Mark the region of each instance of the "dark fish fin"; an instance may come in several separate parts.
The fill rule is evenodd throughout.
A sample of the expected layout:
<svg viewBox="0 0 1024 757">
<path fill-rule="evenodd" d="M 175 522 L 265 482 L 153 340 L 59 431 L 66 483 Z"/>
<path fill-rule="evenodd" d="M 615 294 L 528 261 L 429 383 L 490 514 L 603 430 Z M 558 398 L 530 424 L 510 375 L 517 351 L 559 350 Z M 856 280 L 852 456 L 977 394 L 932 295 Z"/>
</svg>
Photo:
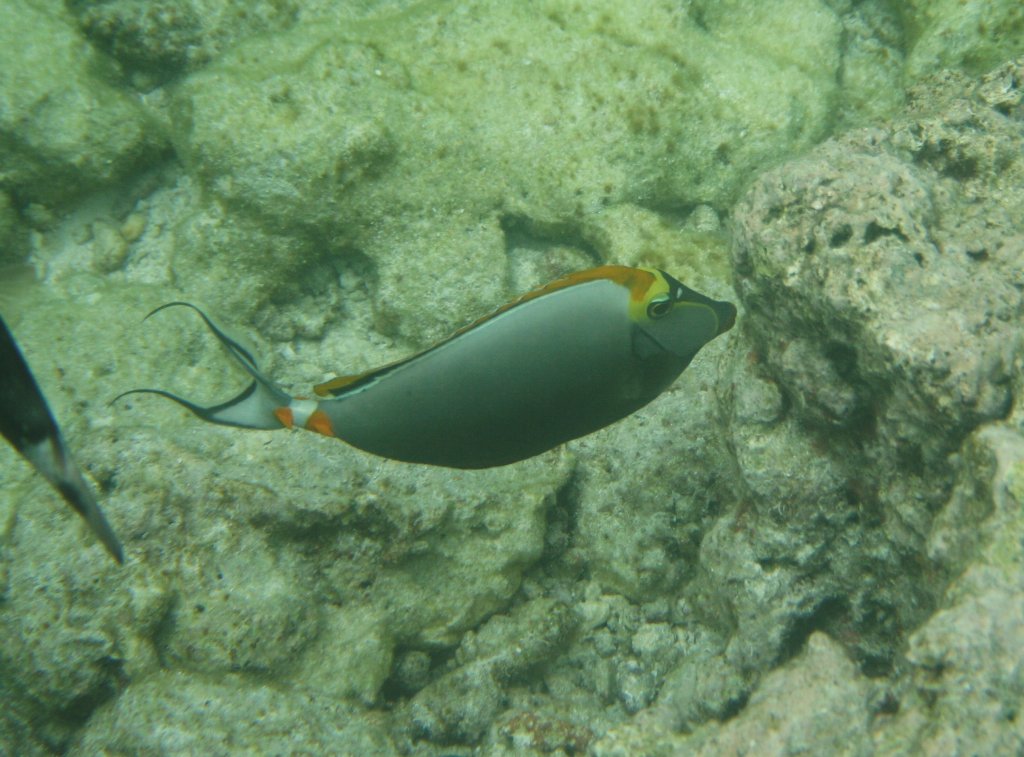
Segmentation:
<svg viewBox="0 0 1024 757">
<path fill-rule="evenodd" d="M 67 449 L 59 429 L 31 372 L 6 324 L 0 319 L 0 432 L 57 490 L 69 505 L 80 514 L 113 557 L 121 564 L 124 560 L 123 549 Z"/>
</svg>

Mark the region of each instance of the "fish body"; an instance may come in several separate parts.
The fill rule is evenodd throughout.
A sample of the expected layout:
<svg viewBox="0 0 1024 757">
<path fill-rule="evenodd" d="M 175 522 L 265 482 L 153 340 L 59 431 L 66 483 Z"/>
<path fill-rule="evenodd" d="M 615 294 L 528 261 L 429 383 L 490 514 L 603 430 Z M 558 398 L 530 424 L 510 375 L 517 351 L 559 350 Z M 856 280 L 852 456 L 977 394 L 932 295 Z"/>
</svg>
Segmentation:
<svg viewBox="0 0 1024 757">
<path fill-rule="evenodd" d="M 47 479 L 71 507 L 82 516 L 107 550 L 119 563 L 123 563 L 123 548 L 103 514 L 91 490 L 74 462 L 42 393 L 6 324 L 0 318 L 0 434 Z"/>
<path fill-rule="evenodd" d="M 315 387 L 319 400 L 291 398 L 259 372 L 252 357 L 197 310 L 216 336 L 255 379 L 243 393 L 220 405 L 204 408 L 162 390 L 138 389 L 173 399 L 207 421 L 253 428 L 298 426 L 333 436 L 370 453 L 396 460 L 458 468 L 483 468 L 508 464 L 531 457 L 626 417 L 661 394 L 687 366 L 703 345 L 732 327 L 736 313 L 734 305 L 706 298 L 661 271 L 608 265 L 566 276 L 527 294 L 458 331 L 440 343 L 404 359 L 361 374 L 340 377 Z"/>
</svg>

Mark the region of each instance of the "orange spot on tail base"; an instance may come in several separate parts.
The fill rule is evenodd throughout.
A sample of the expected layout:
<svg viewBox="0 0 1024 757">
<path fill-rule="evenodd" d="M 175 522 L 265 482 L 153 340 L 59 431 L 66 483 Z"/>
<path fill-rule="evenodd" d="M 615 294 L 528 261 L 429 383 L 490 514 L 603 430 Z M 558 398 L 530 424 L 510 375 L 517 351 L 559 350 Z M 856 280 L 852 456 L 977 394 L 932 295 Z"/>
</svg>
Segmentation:
<svg viewBox="0 0 1024 757">
<path fill-rule="evenodd" d="M 306 428 L 326 436 L 333 437 L 334 433 L 330 419 L 324 411 L 318 409 L 311 414 L 306 424 Z"/>
<path fill-rule="evenodd" d="M 275 416 L 281 423 L 285 427 L 291 429 L 294 425 L 294 417 L 291 408 L 287 407 L 278 407 L 273 412 Z"/>
</svg>

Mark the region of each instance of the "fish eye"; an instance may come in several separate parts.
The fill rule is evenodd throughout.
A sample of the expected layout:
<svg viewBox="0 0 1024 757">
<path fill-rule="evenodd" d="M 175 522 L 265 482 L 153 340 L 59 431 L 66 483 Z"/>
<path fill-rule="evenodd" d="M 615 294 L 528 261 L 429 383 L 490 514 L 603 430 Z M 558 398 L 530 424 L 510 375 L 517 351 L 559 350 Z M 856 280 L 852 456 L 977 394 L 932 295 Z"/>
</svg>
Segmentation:
<svg viewBox="0 0 1024 757">
<path fill-rule="evenodd" d="M 672 307 L 672 302 L 670 297 L 666 296 L 662 296 L 654 299 L 647 305 L 647 314 L 650 319 L 657 319 L 663 317 L 671 311 Z"/>
</svg>

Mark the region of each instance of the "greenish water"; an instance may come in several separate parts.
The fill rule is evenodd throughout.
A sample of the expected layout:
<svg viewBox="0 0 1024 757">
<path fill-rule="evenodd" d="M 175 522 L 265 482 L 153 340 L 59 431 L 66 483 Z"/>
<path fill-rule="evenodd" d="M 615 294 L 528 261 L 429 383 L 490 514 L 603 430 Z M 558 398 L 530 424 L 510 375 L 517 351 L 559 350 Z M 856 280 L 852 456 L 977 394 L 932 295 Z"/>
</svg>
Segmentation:
<svg viewBox="0 0 1024 757">
<path fill-rule="evenodd" d="M 1024 743 L 1018 717 L 1022 609 L 1021 254 L 1024 13 L 1017 2 L 529 2 L 7 2 L 0 9 L 0 265 L 32 268 L 35 281 L 3 268 L 0 308 L 127 555 L 118 568 L 50 488 L 6 445 L 0 452 L 0 751 L 6 753 L 642 754 L 723 753 L 757 743 L 764 753 L 1015 753 Z M 209 406 L 239 394 L 249 379 L 186 312 L 145 313 L 175 299 L 198 303 L 289 393 L 405 358 L 533 288 L 602 263 L 661 268 L 702 294 L 739 305 L 736 327 L 708 344 L 662 397 L 625 419 L 538 457 L 493 470 L 465 471 L 384 461 L 319 435 L 217 428 L 150 397 L 111 398 L 134 387 L 161 387 Z"/>
</svg>

